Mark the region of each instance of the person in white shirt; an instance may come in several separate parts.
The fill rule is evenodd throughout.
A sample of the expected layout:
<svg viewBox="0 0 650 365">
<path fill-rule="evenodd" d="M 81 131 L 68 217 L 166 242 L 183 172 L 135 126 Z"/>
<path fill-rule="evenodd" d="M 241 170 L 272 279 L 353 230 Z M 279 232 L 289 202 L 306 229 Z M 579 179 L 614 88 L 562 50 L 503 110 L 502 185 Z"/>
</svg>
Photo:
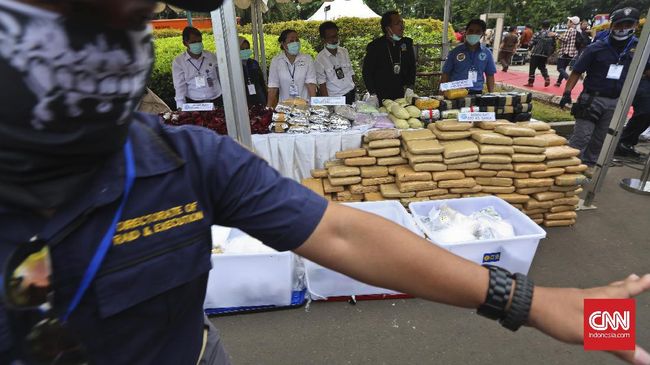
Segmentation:
<svg viewBox="0 0 650 365">
<path fill-rule="evenodd" d="M 320 25 L 319 29 L 320 37 L 324 45 L 323 50 L 316 56 L 316 67 L 317 79 L 319 86 L 319 93 L 323 96 L 346 96 L 346 104 L 352 104 L 356 99 L 356 88 L 352 77 L 354 74 L 348 51 L 339 45 L 338 27 L 334 22 L 326 21 Z"/>
<path fill-rule="evenodd" d="M 294 97 L 299 97 L 307 100 L 311 97 L 316 96 L 317 89 L 316 84 L 317 81 L 314 63 L 311 57 L 308 55 L 300 53 L 300 43 L 298 34 L 295 30 L 287 29 L 282 32 L 278 40 L 283 51 L 272 59 L 269 71 L 268 90 L 268 97 L 267 106 L 274 108 L 281 101 Z"/>
<path fill-rule="evenodd" d="M 203 50 L 202 35 L 198 29 L 191 27 L 185 27 L 182 34 L 183 43 L 187 49 L 187 51 L 176 57 L 172 63 L 172 73 L 175 92 L 175 99 L 177 108 L 181 108 L 184 103 L 214 103 L 216 107 L 223 105 L 221 88 L 218 76 L 217 65 L 217 59 L 215 54 Z"/>
</svg>

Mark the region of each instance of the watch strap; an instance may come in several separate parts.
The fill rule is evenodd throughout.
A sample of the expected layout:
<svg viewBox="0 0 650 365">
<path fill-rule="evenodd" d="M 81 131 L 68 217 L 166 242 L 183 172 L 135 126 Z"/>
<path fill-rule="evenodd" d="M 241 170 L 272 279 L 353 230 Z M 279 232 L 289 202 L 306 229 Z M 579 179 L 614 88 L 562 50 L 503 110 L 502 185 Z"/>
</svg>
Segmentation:
<svg viewBox="0 0 650 365">
<path fill-rule="evenodd" d="M 500 322 L 502 326 L 512 331 L 516 331 L 527 322 L 531 307 L 534 288 L 534 282 L 525 275 L 519 273 L 515 273 L 514 278 L 516 282 L 512 300 L 510 307 L 505 316 Z"/>
<path fill-rule="evenodd" d="M 484 265 L 489 271 L 489 286 L 485 301 L 477 310 L 477 314 L 495 320 L 501 320 L 506 314 L 506 307 L 508 303 L 512 289 L 512 285 L 513 281 L 511 273 L 504 269 L 493 265 Z"/>
</svg>

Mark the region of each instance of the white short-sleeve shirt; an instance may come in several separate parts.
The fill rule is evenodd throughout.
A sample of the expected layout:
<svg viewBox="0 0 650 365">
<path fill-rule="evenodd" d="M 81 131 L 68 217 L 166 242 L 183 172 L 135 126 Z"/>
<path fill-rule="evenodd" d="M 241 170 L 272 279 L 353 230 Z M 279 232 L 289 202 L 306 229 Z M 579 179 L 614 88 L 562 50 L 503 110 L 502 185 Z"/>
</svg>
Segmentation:
<svg viewBox="0 0 650 365">
<path fill-rule="evenodd" d="M 269 73 L 268 88 L 279 88 L 279 102 L 290 98 L 290 87 L 293 81 L 297 88 L 298 96 L 307 100 L 309 99 L 309 93 L 306 84 L 317 84 L 314 62 L 310 56 L 302 53 L 298 54 L 292 65 L 284 52 L 282 52 L 274 57 L 271 62 Z"/>
<path fill-rule="evenodd" d="M 316 56 L 316 71 L 318 84 L 326 84 L 329 96 L 343 96 L 356 87 L 352 78 L 354 74 L 348 51 L 342 47 L 338 47 L 337 51 L 335 56 L 325 48 Z M 344 77 L 340 80 L 336 70 L 340 67 Z"/>
</svg>

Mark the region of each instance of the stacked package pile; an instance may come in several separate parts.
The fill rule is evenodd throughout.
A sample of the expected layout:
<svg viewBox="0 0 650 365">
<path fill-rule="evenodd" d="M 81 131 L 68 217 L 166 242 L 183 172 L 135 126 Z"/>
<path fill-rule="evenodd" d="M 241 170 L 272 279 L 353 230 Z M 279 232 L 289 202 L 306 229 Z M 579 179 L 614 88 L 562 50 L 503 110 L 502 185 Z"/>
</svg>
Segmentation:
<svg viewBox="0 0 650 365">
<path fill-rule="evenodd" d="M 498 196 L 522 211 L 537 223 L 549 226 L 566 226 L 575 224 L 578 199 L 586 168 L 577 157 L 580 152 L 566 145 L 566 139 L 557 135 L 547 124 L 526 122 L 515 124 L 505 121 L 477 123 L 475 128 L 471 123 L 460 123 L 449 119 L 429 124 L 427 129 L 402 131 L 400 136 L 397 130 L 373 130 L 365 137 L 362 148 L 343 151 L 336 154 L 337 159 L 327 162 L 325 168 L 312 171 L 313 179 L 304 179 L 303 184 L 332 201 L 357 201 L 398 200 L 407 207 L 410 202 L 490 195 Z"/>
<path fill-rule="evenodd" d="M 480 95 L 476 97 L 476 102 L 475 107 L 461 109 L 462 112 L 476 111 L 477 112 L 494 112 L 497 119 L 507 120 L 511 122 L 530 121 L 532 114 L 532 93 L 527 93 L 508 92 L 504 93 L 492 93 Z"/>
<path fill-rule="evenodd" d="M 272 122 L 269 126 L 270 131 L 276 133 L 300 133 L 304 134 L 312 132 L 343 131 L 347 130 L 351 128 L 350 118 L 354 118 L 354 115 L 346 117 L 338 113 L 332 113 L 328 107 L 324 106 L 310 106 L 306 100 L 299 98 L 292 98 L 283 101 L 277 105 L 272 117 Z"/>
</svg>

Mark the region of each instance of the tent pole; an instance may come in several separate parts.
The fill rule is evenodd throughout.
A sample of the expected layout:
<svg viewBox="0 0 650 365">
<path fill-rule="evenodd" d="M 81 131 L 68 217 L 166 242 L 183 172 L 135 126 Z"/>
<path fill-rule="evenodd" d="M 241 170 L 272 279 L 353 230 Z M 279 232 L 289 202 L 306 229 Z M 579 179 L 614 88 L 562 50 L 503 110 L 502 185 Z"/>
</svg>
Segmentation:
<svg viewBox="0 0 650 365">
<path fill-rule="evenodd" d="M 260 46 L 260 51 L 261 55 L 258 61 L 260 64 L 263 71 L 262 73 L 265 83 L 269 82 L 268 81 L 268 72 L 266 58 L 265 47 L 263 23 L 262 5 L 258 2 L 262 0 L 255 0 L 257 4 L 257 14 L 258 12 L 257 21 L 257 26 L 258 36 L 260 40 L 259 44 Z"/>
<path fill-rule="evenodd" d="M 220 83 L 221 84 L 228 135 L 250 149 L 252 145 L 250 126 L 244 76 L 239 54 L 235 7 L 233 0 L 225 0 L 220 8 L 211 13 L 216 50 Z"/>
<path fill-rule="evenodd" d="M 449 51 L 449 41 L 448 32 L 449 28 L 450 16 L 451 0 L 445 0 L 444 7 L 443 23 L 442 44 L 442 52 L 441 57 L 442 61 L 440 67 L 441 65 L 441 70 L 447 58 Z"/>
<path fill-rule="evenodd" d="M 251 8 L 251 21 L 252 45 L 255 59 L 258 60 L 260 55 L 259 50 L 259 41 L 257 29 L 258 24 L 257 23 L 258 11 L 257 4 L 257 0 L 252 0 L 250 10 Z"/>
<path fill-rule="evenodd" d="M 644 26 L 628 72 L 609 127 L 602 149 L 595 167 L 592 183 L 588 185 L 584 201 L 582 206 L 589 207 L 595 198 L 596 193 L 600 190 L 605 179 L 608 170 L 609 164 L 612 159 L 622 131 L 629 110 L 644 72 L 650 53 L 650 47 L 648 47 L 648 41 L 650 37 L 650 27 Z M 650 11 L 649 9 L 646 18 L 650 17 Z"/>
<path fill-rule="evenodd" d="M 187 13 L 187 20 L 188 26 L 192 27 L 193 25 L 192 18 L 192 14 L 189 10 Z"/>
</svg>

